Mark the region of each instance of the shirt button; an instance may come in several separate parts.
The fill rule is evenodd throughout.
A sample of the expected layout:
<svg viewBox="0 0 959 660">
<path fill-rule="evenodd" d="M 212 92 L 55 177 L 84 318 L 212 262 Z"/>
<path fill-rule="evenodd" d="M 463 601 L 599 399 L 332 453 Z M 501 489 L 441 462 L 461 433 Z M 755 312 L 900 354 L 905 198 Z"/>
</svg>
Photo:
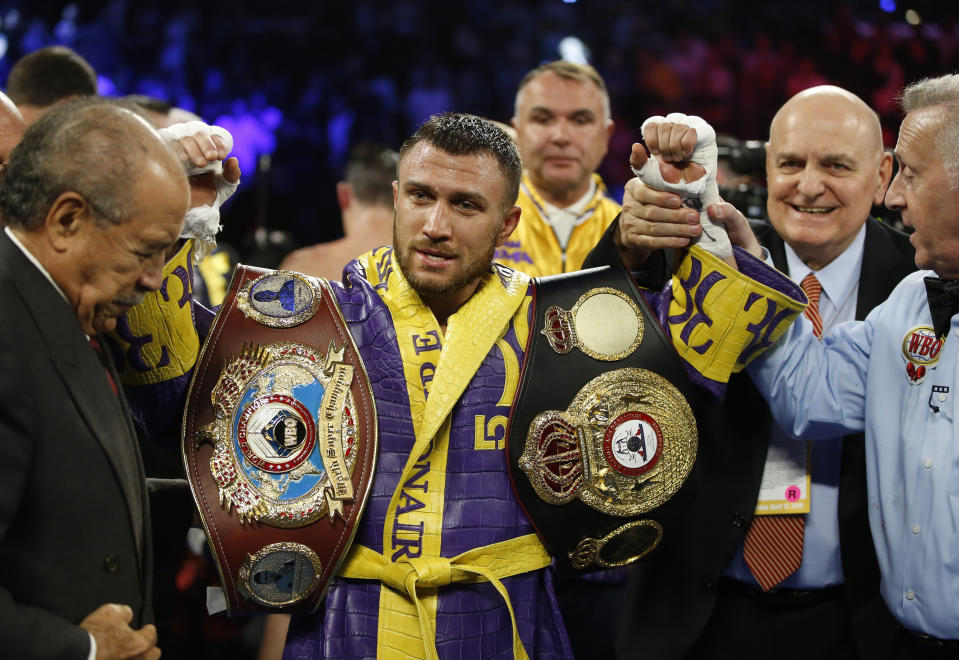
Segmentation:
<svg viewBox="0 0 959 660">
<path fill-rule="evenodd" d="M 910 590 L 908 590 L 905 595 L 908 600 L 913 600 L 915 596 L 915 595 L 914 591 Z"/>
<path fill-rule="evenodd" d="M 919 534 L 920 530 L 920 526 L 919 525 L 915 525 L 912 530 L 914 534 Z"/>
<path fill-rule="evenodd" d="M 103 563 L 103 567 L 106 572 L 111 573 L 116 573 L 119 567 L 119 561 L 116 555 L 110 554 L 105 557 Z"/>
<path fill-rule="evenodd" d="M 928 468 L 927 469 L 932 467 L 932 462 L 930 459 L 926 459 L 923 463 L 924 467 Z"/>
</svg>

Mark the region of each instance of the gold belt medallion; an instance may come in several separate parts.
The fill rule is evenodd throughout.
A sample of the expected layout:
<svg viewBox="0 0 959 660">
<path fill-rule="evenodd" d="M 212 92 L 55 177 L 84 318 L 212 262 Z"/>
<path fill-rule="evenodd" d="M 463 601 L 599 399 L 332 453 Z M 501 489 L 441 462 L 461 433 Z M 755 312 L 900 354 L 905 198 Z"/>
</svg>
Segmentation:
<svg viewBox="0 0 959 660">
<path fill-rule="evenodd" d="M 588 382 L 578 393 L 566 411 L 547 410 L 536 416 L 530 426 L 519 464 L 539 497 L 550 504 L 563 505 L 576 497 L 594 509 L 608 515 L 627 517 L 641 515 L 663 504 L 679 490 L 693 467 L 697 450 L 697 430 L 694 416 L 685 398 L 668 380 L 651 371 L 638 368 L 626 368 L 607 372 Z"/>
<path fill-rule="evenodd" d="M 636 304 L 626 293 L 610 287 L 596 287 L 584 293 L 569 311 L 554 305 L 547 309 L 541 334 L 545 336 L 553 350 L 560 354 L 568 353 L 575 347 L 596 360 L 615 361 L 624 359 L 633 353 L 642 341 L 644 333 L 644 323 L 642 315 Z"/>
<path fill-rule="evenodd" d="M 261 346 L 249 345 L 226 363 L 211 394 L 215 421 L 200 428 L 197 441 L 215 445 L 209 468 L 219 489 L 220 506 L 234 510 L 241 522 L 258 521 L 279 528 L 306 526 L 326 514 L 343 516 L 343 505 L 355 499 L 351 477 L 356 461 L 355 405 L 350 389 L 355 367 L 343 362 L 343 350 L 331 344 L 326 354 L 312 347 L 291 341 Z"/>
</svg>

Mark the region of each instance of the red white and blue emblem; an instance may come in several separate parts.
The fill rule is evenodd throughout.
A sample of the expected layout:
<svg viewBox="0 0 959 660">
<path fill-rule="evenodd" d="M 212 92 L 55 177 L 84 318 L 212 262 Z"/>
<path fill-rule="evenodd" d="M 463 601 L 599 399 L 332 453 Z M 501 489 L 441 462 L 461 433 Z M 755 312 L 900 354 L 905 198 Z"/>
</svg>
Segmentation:
<svg viewBox="0 0 959 660">
<path fill-rule="evenodd" d="M 604 439 L 603 450 L 609 466 L 621 474 L 632 476 L 643 474 L 653 468 L 660 458 L 663 448 L 663 435 L 659 425 L 652 417 L 645 413 L 636 411 L 631 411 L 619 415 L 607 428 Z"/>
<path fill-rule="evenodd" d="M 930 326 L 922 325 L 913 328 L 907 332 L 902 341 L 902 354 L 906 364 L 906 374 L 910 384 L 917 384 L 921 382 L 929 369 L 934 368 L 941 355 L 943 343 L 943 339 L 937 337 L 934 328 Z"/>
<path fill-rule="evenodd" d="M 309 457 L 316 442 L 316 427 L 312 416 L 302 403 L 289 396 L 277 394 L 259 397 L 243 410 L 237 428 L 237 443 L 242 454 L 251 464 L 262 470 L 272 473 L 288 472 L 300 466 Z"/>
</svg>

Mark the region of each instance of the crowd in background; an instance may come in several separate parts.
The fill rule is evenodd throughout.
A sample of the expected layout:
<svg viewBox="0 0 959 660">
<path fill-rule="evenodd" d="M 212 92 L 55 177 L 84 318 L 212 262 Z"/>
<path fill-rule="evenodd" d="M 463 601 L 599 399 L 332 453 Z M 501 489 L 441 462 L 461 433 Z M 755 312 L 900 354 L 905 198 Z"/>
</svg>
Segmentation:
<svg viewBox="0 0 959 660">
<path fill-rule="evenodd" d="M 789 97 L 810 86 L 833 82 L 859 95 L 881 115 L 886 146 L 893 146 L 901 117 L 895 100 L 906 82 L 959 69 L 959 27 L 952 16 L 929 12 L 918 26 L 904 22 L 902 7 L 888 14 L 871 2 L 752 6 L 719 0 L 669 1 L 652 10 L 647 3 L 478 0 L 464 4 L 428 1 L 332 3 L 172 2 L 91 1 L 79 5 L 33 0 L 29 3 L 0 2 L 0 80 L 5 80 L 11 64 L 26 53 L 51 44 L 66 44 L 82 54 L 97 70 L 103 95 L 146 94 L 190 110 L 234 133 L 245 184 L 224 214 L 224 241 L 237 249 L 240 260 L 273 267 L 292 247 L 333 239 L 342 233 L 334 191 L 352 145 L 371 140 L 394 146 L 431 114 L 445 110 L 465 111 L 509 122 L 516 88 L 524 73 L 542 61 L 559 57 L 564 38 L 576 36 L 609 86 L 616 129 L 600 173 L 617 198 L 628 176 L 627 155 L 645 117 L 674 110 L 702 116 L 722 133 L 741 139 L 765 139 L 773 112 Z M 259 627 L 203 614 L 204 585 L 217 581 L 210 564 L 195 556 L 176 577 L 180 591 L 194 590 L 175 619 L 182 627 L 168 648 L 205 646 L 211 659 L 251 651 L 259 639 Z"/>
<path fill-rule="evenodd" d="M 27 52 L 58 42 L 73 47 L 96 68 L 104 94 L 144 94 L 169 100 L 236 134 L 244 175 L 244 187 L 225 215 L 225 239 L 249 259 L 274 267 L 287 248 L 336 238 L 341 233 L 333 190 L 351 146 L 366 139 L 393 146 L 432 113 L 455 108 L 507 122 L 512 115 L 514 90 L 522 75 L 541 61 L 557 58 L 563 38 L 576 36 L 609 86 L 616 129 L 600 172 L 616 197 L 627 179 L 626 156 L 644 118 L 670 109 L 701 115 L 721 132 L 742 139 L 764 139 L 772 114 L 788 97 L 807 87 L 832 81 L 859 95 L 881 114 L 887 146 L 892 146 L 899 121 L 895 100 L 905 82 L 954 70 L 959 60 L 959 28 L 948 7 L 914 2 L 921 23 L 911 26 L 904 18 L 907 7 L 891 1 L 754 5 L 720 0 L 674 1 L 656 4 L 604 0 L 587 2 L 486 0 L 464 3 L 402 0 L 347 3 L 233 2 L 141 2 L 102 0 L 76 4 L 61 2 L 0 2 L 0 79 L 5 79 L 11 63 Z"/>
</svg>

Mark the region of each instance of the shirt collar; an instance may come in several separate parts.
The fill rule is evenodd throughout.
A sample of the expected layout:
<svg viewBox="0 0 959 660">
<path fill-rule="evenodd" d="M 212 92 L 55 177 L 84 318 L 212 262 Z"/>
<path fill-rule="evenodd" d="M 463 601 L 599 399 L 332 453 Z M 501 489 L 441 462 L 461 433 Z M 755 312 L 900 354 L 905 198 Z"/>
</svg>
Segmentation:
<svg viewBox="0 0 959 660">
<path fill-rule="evenodd" d="M 814 272 L 822 287 L 823 292 L 832 303 L 838 306 L 851 292 L 858 284 L 864 250 L 865 224 L 863 224 L 851 243 L 841 254 L 823 268 L 817 271 L 813 271 L 803 262 L 789 245 L 785 245 L 787 264 L 790 276 L 795 282 L 801 282 L 810 272 Z"/>
<path fill-rule="evenodd" d="M 554 206 L 543 198 L 543 205 L 547 215 L 551 215 L 561 211 L 577 216 L 581 214 L 592 200 L 596 193 L 597 187 L 596 181 L 590 176 L 590 184 L 588 189 L 584 195 L 571 205 L 561 208 Z"/>
<path fill-rule="evenodd" d="M 36 258 L 18 238 L 9 226 L 5 226 L 4 230 L 6 234 L 11 240 L 26 257 L 41 273 L 51 284 L 55 289 L 69 305 L 69 300 L 60 286 L 55 282 L 50 274 Z"/>
</svg>

